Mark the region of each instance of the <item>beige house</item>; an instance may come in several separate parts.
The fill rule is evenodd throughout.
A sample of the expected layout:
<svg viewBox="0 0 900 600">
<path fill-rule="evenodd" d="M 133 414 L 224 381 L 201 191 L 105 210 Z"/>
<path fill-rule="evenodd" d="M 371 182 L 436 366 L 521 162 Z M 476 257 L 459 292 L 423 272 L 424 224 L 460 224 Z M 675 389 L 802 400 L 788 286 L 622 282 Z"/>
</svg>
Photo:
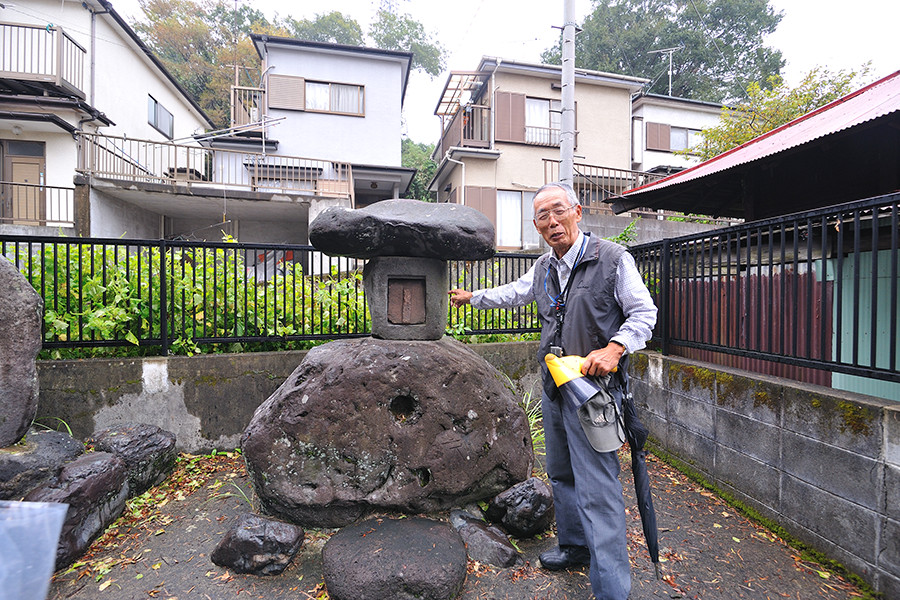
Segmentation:
<svg viewBox="0 0 900 600">
<path fill-rule="evenodd" d="M 475 71 L 450 73 L 435 113 L 442 119 L 443 133 L 433 156 L 439 167 L 430 185 L 439 202 L 459 203 L 474 207 L 486 214 L 496 225 L 498 250 L 538 248 L 541 241 L 531 222 L 531 201 L 536 188 L 558 177 L 561 112 L 561 66 L 534 64 L 484 57 Z M 576 187 L 587 210 L 612 214 L 603 199 L 635 186 L 642 174 L 631 171 L 632 160 L 631 141 L 632 98 L 647 80 L 577 68 L 575 96 L 576 146 Z"/>
</svg>

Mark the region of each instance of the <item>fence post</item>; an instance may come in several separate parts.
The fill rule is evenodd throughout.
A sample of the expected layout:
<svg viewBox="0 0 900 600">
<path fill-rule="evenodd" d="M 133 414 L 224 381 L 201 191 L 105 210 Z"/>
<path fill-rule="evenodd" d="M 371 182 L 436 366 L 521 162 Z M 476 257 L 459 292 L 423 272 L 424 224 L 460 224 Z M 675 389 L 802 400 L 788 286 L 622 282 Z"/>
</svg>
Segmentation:
<svg viewBox="0 0 900 600">
<path fill-rule="evenodd" d="M 159 241 L 160 255 L 160 318 L 161 352 L 162 356 L 168 356 L 169 341 L 168 340 L 168 314 L 167 305 L 168 301 L 167 288 L 168 283 L 167 279 L 167 266 L 166 257 L 167 247 L 165 238 Z"/>
<path fill-rule="evenodd" d="M 661 266 L 660 282 L 659 301 L 657 327 L 659 327 L 661 339 L 661 351 L 663 355 L 669 355 L 669 338 L 668 321 L 669 307 L 671 262 L 671 242 L 667 238 L 663 243 L 660 259 Z"/>
</svg>

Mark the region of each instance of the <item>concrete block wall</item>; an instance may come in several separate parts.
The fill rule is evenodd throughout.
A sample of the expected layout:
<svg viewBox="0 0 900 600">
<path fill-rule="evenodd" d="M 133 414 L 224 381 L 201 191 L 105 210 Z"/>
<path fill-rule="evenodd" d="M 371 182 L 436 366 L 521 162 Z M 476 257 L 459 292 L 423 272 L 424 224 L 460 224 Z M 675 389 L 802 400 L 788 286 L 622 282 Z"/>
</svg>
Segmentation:
<svg viewBox="0 0 900 600">
<path fill-rule="evenodd" d="M 722 489 L 781 526 L 793 536 L 849 568 L 888 598 L 900 598 L 900 403 L 652 353 L 640 353 L 632 362 L 633 389 L 638 407 L 656 443 Z"/>
</svg>

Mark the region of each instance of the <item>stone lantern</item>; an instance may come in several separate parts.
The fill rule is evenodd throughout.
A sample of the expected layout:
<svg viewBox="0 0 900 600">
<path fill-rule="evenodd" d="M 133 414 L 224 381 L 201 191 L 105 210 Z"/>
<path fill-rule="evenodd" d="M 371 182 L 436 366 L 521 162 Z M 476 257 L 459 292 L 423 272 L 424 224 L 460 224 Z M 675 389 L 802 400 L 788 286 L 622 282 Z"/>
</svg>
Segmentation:
<svg viewBox="0 0 900 600">
<path fill-rule="evenodd" d="M 326 210 L 313 221 L 310 228 L 310 242 L 325 254 L 369 259 L 364 272 L 364 282 L 372 323 L 372 337 L 399 340 L 437 340 L 443 336 L 447 325 L 449 279 L 447 260 L 484 260 L 494 255 L 494 228 L 486 216 L 474 209 L 460 205 L 430 203 L 413 200 L 387 200 L 360 210 L 337 208 Z"/>
</svg>

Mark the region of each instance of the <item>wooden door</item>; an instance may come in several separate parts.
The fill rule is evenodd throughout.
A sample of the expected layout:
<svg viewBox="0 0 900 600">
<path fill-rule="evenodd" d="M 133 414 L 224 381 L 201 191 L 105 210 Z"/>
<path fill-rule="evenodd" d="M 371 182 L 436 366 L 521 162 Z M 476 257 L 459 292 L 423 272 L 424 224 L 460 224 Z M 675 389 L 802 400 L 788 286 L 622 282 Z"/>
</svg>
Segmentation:
<svg viewBox="0 0 900 600">
<path fill-rule="evenodd" d="M 13 185 L 11 194 L 12 218 L 14 224 L 39 225 L 45 220 L 45 208 L 43 182 L 43 159 L 31 157 L 10 157 L 11 167 L 10 171 Z"/>
</svg>

